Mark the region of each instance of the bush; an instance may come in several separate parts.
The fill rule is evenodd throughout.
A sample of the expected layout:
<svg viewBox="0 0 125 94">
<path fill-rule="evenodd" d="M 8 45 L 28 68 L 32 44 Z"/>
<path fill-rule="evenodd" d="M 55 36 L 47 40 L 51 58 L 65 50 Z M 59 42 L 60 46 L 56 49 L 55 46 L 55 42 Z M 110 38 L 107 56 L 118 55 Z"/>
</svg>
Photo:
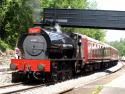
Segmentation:
<svg viewBox="0 0 125 94">
<path fill-rule="evenodd" d="M 0 49 L 3 53 L 4 52 L 7 50 L 11 49 L 11 47 L 3 41 L 1 39 L 0 42 Z"/>
</svg>

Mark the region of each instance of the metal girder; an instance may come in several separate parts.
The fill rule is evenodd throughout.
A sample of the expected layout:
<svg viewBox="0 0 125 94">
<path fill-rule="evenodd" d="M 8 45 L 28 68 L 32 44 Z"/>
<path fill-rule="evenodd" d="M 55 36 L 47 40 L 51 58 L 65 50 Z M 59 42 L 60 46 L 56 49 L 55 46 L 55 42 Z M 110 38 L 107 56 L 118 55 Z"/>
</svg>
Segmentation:
<svg viewBox="0 0 125 94">
<path fill-rule="evenodd" d="M 70 27 L 74 27 L 91 28 L 95 28 L 110 29 L 114 29 L 125 30 L 125 11 L 120 11 L 104 10 L 92 10 L 76 9 L 51 9 L 47 8 L 45 9 L 44 10 L 44 14 L 43 12 L 44 16 L 43 25 L 50 25 L 55 22 L 58 22 L 61 26 Z"/>
</svg>

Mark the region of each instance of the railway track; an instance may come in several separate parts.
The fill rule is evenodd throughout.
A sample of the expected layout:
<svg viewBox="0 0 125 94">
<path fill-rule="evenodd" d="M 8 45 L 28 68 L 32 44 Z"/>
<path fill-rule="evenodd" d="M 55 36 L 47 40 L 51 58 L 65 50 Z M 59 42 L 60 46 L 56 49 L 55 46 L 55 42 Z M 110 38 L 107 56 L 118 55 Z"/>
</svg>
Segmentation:
<svg viewBox="0 0 125 94">
<path fill-rule="evenodd" d="M 21 83 L 15 83 L 17 84 L 12 84 L 1 86 L 0 87 L 0 94 L 8 94 L 20 92 L 27 90 L 36 88 L 45 86 L 45 84 L 33 85 L 25 85 Z"/>
<path fill-rule="evenodd" d="M 11 74 L 16 71 L 7 70 L 9 71 L 4 71 L 0 72 L 0 75 L 7 74 Z"/>
<path fill-rule="evenodd" d="M 125 63 L 125 60 L 121 60 L 121 61 Z"/>
<path fill-rule="evenodd" d="M 20 92 L 29 90 L 34 89 L 36 88 L 45 86 L 45 84 L 33 85 L 25 85 L 21 83 L 17 83 L 15 84 L 10 84 L 2 86 L 0 86 L 0 94 L 8 94 Z M 62 94 L 69 91 L 74 89 L 74 87 L 70 88 L 69 88 L 61 92 L 58 92 L 58 94 Z M 4 73 L 9 74 L 10 74 L 14 71 L 4 71 Z"/>
</svg>

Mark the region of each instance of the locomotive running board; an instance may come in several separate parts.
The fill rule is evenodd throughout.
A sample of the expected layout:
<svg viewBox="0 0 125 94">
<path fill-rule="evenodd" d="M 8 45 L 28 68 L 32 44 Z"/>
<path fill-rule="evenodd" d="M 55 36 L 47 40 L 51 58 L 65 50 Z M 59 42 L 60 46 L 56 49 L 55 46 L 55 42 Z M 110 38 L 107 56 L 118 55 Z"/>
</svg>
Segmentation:
<svg viewBox="0 0 125 94">
<path fill-rule="evenodd" d="M 43 19 L 44 17 L 43 21 L 43 25 L 50 25 L 54 22 L 58 22 L 61 26 L 68 27 L 74 27 L 91 28 L 95 28 L 110 29 L 114 29 L 125 30 L 125 11 L 119 11 L 103 10 L 92 10 L 76 9 L 52 9 L 46 8 L 45 10 L 44 8 Z"/>
</svg>

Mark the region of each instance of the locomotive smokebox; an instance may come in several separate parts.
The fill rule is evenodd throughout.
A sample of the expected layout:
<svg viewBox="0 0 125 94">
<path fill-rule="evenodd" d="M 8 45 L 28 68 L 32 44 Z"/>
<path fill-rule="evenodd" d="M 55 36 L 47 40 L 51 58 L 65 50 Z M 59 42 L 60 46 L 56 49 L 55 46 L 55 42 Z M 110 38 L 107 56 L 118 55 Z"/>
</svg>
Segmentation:
<svg viewBox="0 0 125 94">
<path fill-rule="evenodd" d="M 27 59 L 48 59 L 48 50 L 50 43 L 50 39 L 48 35 L 39 27 L 40 28 L 36 27 L 34 28 L 30 28 L 27 34 L 23 34 L 20 38 L 18 43 L 19 43 L 18 45 L 21 50 L 22 56 L 22 58 Z"/>
</svg>

